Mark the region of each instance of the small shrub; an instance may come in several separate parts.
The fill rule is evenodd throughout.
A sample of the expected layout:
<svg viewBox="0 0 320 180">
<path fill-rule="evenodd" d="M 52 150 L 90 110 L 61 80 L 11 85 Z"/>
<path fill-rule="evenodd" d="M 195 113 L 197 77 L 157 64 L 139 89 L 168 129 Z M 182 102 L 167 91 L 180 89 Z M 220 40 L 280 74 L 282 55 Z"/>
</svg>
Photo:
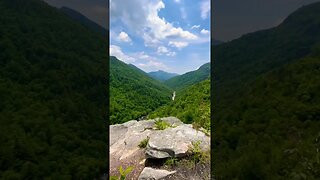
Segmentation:
<svg viewBox="0 0 320 180">
<path fill-rule="evenodd" d="M 193 129 L 195 129 L 195 130 L 203 132 L 206 136 L 210 136 L 210 130 L 207 129 L 202 127 L 199 123 L 195 122 L 193 122 L 192 125 Z"/>
<path fill-rule="evenodd" d="M 146 148 L 147 145 L 149 140 L 149 137 L 147 137 L 147 138 L 141 141 L 138 146 L 140 147 L 138 148 Z"/>
<path fill-rule="evenodd" d="M 178 159 L 174 157 L 170 157 L 172 158 L 169 158 L 166 160 L 164 164 L 167 166 L 172 167 L 176 165 L 178 160 Z"/>
<path fill-rule="evenodd" d="M 156 120 L 155 123 L 155 128 L 158 130 L 163 130 L 169 127 L 171 127 L 171 125 L 167 122 L 160 119 L 161 120 Z"/>
<path fill-rule="evenodd" d="M 191 124 L 189 123 L 192 123 L 194 120 L 193 113 L 190 111 L 189 111 L 184 115 L 185 123 Z"/>
<path fill-rule="evenodd" d="M 206 136 L 210 136 L 210 130 L 204 129 L 203 128 L 202 132 L 205 133 Z"/>
<path fill-rule="evenodd" d="M 193 122 L 192 124 L 192 128 L 198 131 L 200 131 L 201 125 L 197 124 L 199 123 Z"/>
<path fill-rule="evenodd" d="M 110 180 L 126 180 L 127 175 L 132 172 L 133 168 L 134 167 L 130 166 L 126 169 L 124 170 L 122 166 L 120 166 L 119 169 L 120 176 L 112 176 L 111 175 Z"/>
<path fill-rule="evenodd" d="M 189 152 L 193 155 L 191 155 L 191 159 L 195 164 L 199 162 L 204 163 L 208 160 L 208 155 L 204 152 L 202 151 L 200 147 L 201 141 L 195 141 L 197 142 L 192 142 L 192 146 L 189 151 L 191 151 Z"/>
<path fill-rule="evenodd" d="M 119 177 L 117 176 L 110 176 L 109 180 L 119 180 Z"/>
</svg>

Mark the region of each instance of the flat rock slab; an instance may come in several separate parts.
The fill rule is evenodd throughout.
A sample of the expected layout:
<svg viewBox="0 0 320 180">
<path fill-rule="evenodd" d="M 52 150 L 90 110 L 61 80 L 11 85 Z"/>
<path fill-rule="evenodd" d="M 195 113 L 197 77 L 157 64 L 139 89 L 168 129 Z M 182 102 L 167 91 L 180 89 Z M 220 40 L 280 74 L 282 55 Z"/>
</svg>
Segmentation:
<svg viewBox="0 0 320 180">
<path fill-rule="evenodd" d="M 143 166 L 139 163 L 145 158 L 145 154 L 141 154 L 142 149 L 137 146 L 141 143 L 140 142 L 149 137 L 154 133 L 158 131 L 154 129 L 155 120 L 158 119 L 154 119 L 150 120 L 146 120 L 140 121 L 133 120 L 122 124 L 112 125 L 110 127 L 110 134 L 109 138 L 110 146 L 109 152 L 110 156 L 110 169 L 114 169 L 111 171 L 114 172 L 118 169 L 120 165 L 125 164 L 131 165 L 137 167 Z M 161 120 L 165 121 L 174 126 L 179 126 L 183 124 L 180 120 L 174 117 L 168 117 L 166 118 L 161 118 Z"/>
<path fill-rule="evenodd" d="M 165 170 L 155 169 L 149 167 L 145 167 L 141 173 L 138 179 L 139 180 L 158 180 L 163 179 L 170 175 L 175 173 L 177 171 L 169 171 Z"/>
<path fill-rule="evenodd" d="M 133 120 L 122 124 L 112 125 L 110 127 L 110 155 L 116 156 L 120 156 L 120 159 L 123 159 L 132 155 L 139 149 L 138 145 L 139 145 L 141 141 L 142 141 L 154 133 L 158 131 L 152 128 L 154 128 L 155 120 L 153 119 L 151 120 L 147 120 L 139 121 Z M 165 118 L 161 118 L 161 120 L 168 122 L 170 125 L 174 126 L 178 126 L 183 124 L 180 120 L 174 117 L 169 117 Z"/>
<path fill-rule="evenodd" d="M 168 129 L 153 132 L 149 137 L 150 137 L 146 150 L 146 154 L 148 158 L 157 158 L 180 157 L 184 157 L 187 155 L 188 151 L 192 146 L 192 142 L 200 142 L 200 146 L 203 151 L 206 151 L 210 149 L 210 137 L 206 136 L 205 133 L 196 130 L 192 128 L 192 125 L 188 124 L 183 124 L 173 128 L 166 128 Z"/>
</svg>

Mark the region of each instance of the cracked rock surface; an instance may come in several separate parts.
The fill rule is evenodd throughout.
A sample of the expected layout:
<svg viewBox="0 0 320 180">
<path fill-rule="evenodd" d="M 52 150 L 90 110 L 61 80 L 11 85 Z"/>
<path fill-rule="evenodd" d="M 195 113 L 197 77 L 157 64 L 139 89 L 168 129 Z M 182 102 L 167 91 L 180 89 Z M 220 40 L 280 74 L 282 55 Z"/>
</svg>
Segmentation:
<svg viewBox="0 0 320 180">
<path fill-rule="evenodd" d="M 210 138 L 203 133 L 192 128 L 192 125 L 188 124 L 183 124 L 174 128 L 168 128 L 164 130 L 155 132 L 150 135 L 149 142 L 146 149 L 146 153 L 148 158 L 159 158 L 178 157 L 182 157 L 186 156 L 188 151 L 192 145 L 192 141 L 193 142 L 201 141 L 200 146 L 203 151 L 209 150 L 210 146 Z"/>
<path fill-rule="evenodd" d="M 110 134 L 109 138 L 110 146 L 110 175 L 119 175 L 119 167 L 122 166 L 126 168 L 133 165 L 133 172 L 128 175 L 127 179 L 142 179 L 148 176 L 144 174 L 150 174 L 150 172 L 165 174 L 169 172 L 164 170 L 154 169 L 145 166 L 144 162 L 146 158 L 157 159 L 161 159 L 169 157 L 183 157 L 187 155 L 188 151 L 192 145 L 192 142 L 196 141 L 200 141 L 200 147 L 205 151 L 210 150 L 210 137 L 206 136 L 203 132 L 193 129 L 191 124 L 184 124 L 178 119 L 174 117 L 160 118 L 172 126 L 161 131 L 154 128 L 156 119 L 139 121 L 133 120 L 122 124 L 112 125 L 110 127 Z M 137 146 L 145 139 L 149 138 L 149 140 L 146 148 L 142 149 Z M 158 177 L 151 177 L 151 179 L 160 179 Z"/>
</svg>

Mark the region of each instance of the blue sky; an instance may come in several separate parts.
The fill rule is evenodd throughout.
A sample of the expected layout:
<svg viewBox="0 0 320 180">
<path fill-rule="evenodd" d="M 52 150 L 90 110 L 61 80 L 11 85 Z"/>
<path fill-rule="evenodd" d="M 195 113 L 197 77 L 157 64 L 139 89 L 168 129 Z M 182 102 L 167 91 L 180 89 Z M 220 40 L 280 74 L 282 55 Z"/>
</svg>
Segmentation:
<svg viewBox="0 0 320 180">
<path fill-rule="evenodd" d="M 161 70 L 182 74 L 197 69 L 202 65 L 210 61 L 210 0 L 117 0 L 110 0 L 110 54 L 127 63 L 133 64 L 147 72 Z"/>
</svg>

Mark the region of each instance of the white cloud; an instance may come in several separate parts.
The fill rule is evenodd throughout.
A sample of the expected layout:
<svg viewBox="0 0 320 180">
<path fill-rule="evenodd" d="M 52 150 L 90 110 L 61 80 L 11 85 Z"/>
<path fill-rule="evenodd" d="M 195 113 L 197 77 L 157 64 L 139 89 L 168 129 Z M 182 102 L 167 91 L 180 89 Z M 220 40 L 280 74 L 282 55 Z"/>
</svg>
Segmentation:
<svg viewBox="0 0 320 180">
<path fill-rule="evenodd" d="M 169 50 L 164 46 L 160 46 L 159 48 L 158 46 L 157 53 L 160 55 L 174 56 L 177 54 L 174 52 L 172 52 Z"/>
<path fill-rule="evenodd" d="M 136 59 L 144 60 L 148 60 L 153 58 L 151 57 L 144 52 L 143 51 L 138 53 L 134 56 L 138 58 Z"/>
<path fill-rule="evenodd" d="M 166 47 L 162 46 L 160 46 L 159 48 L 158 46 L 158 51 L 157 52 L 161 54 L 168 53 L 169 51 Z"/>
<path fill-rule="evenodd" d="M 176 52 L 170 52 L 166 55 L 169 56 L 175 56 L 176 54 Z"/>
<path fill-rule="evenodd" d="M 145 46 L 150 47 L 156 47 L 159 45 L 157 44 L 161 44 L 161 41 L 153 37 L 149 34 L 148 33 L 144 33 L 142 37 L 144 40 L 144 42 Z"/>
<path fill-rule="evenodd" d="M 150 56 L 144 52 L 142 51 L 143 52 L 139 52 L 133 55 L 137 60 L 137 62 L 135 62 L 135 65 L 141 69 L 147 72 L 151 71 L 162 70 L 169 70 L 169 68 L 164 64 L 157 59 L 157 58 Z"/>
<path fill-rule="evenodd" d="M 204 19 L 205 19 L 209 16 L 210 12 L 210 0 L 203 0 L 200 4 L 201 14 L 201 18 Z"/>
<path fill-rule="evenodd" d="M 137 64 L 137 66 L 147 72 L 159 70 L 167 70 L 168 68 L 167 66 L 160 62 L 155 61 L 151 60 L 145 63 L 141 63 Z"/>
<path fill-rule="evenodd" d="M 205 35 L 209 35 L 210 33 L 210 31 L 203 29 L 202 29 L 200 33 Z"/>
<path fill-rule="evenodd" d="M 182 1 L 180 0 L 173 0 L 177 3 L 180 3 Z"/>
<path fill-rule="evenodd" d="M 198 38 L 196 35 L 188 31 L 184 30 L 180 27 L 176 27 L 171 23 L 167 22 L 164 18 L 160 18 L 158 14 L 161 9 L 165 8 L 165 5 L 162 0 L 110 0 L 110 7 L 111 23 L 118 19 L 122 21 L 126 26 L 134 31 L 143 38 L 146 46 L 156 47 L 164 41 L 167 41 L 167 38 L 173 39 L 194 40 Z"/>
<path fill-rule="evenodd" d="M 179 49 L 181 49 L 189 45 L 188 44 L 187 42 L 172 41 L 171 40 L 168 44 L 173 47 L 175 47 Z"/>
<path fill-rule="evenodd" d="M 118 58 L 120 60 L 126 63 L 131 63 L 136 61 L 137 60 L 133 57 L 127 55 L 123 53 L 120 47 L 115 45 L 110 45 L 109 49 L 110 55 L 110 56 L 114 56 Z"/>
<path fill-rule="evenodd" d="M 195 25 L 190 28 L 192 29 L 196 29 L 200 28 L 200 25 Z"/>
<path fill-rule="evenodd" d="M 130 63 L 135 65 L 141 69 L 147 72 L 149 71 L 164 70 L 169 70 L 169 69 L 164 63 L 160 62 L 157 58 L 150 56 L 144 52 L 139 52 L 131 54 L 130 56 L 123 53 L 120 47 L 115 45 L 110 45 L 110 56 L 114 56 L 118 58 L 120 60 L 124 62 L 129 64 Z"/>
<path fill-rule="evenodd" d="M 119 41 L 126 42 L 131 42 L 131 38 L 129 37 L 127 33 L 123 32 L 120 32 L 117 38 Z"/>
</svg>

